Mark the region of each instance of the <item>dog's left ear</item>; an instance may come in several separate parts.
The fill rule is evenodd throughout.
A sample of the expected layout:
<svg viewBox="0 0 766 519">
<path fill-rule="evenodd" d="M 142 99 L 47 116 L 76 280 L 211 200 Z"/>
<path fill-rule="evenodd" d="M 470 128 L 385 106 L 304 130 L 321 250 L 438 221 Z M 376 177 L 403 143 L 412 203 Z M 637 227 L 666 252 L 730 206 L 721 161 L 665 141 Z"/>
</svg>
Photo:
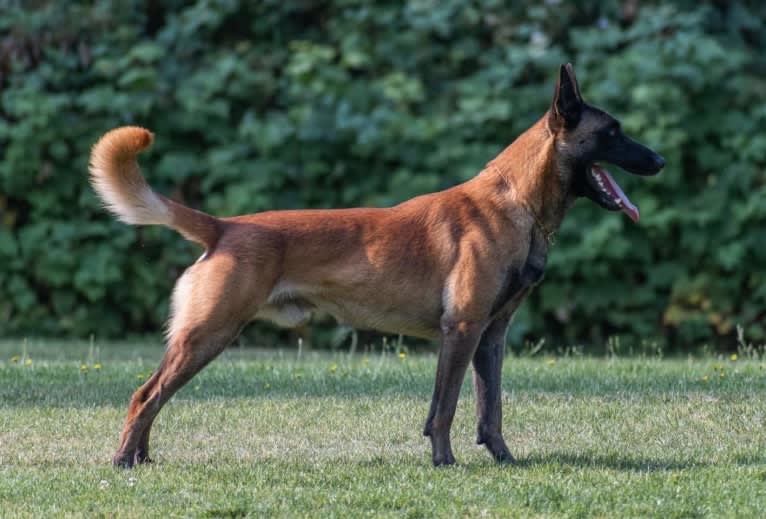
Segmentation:
<svg viewBox="0 0 766 519">
<path fill-rule="evenodd" d="M 551 124 L 555 129 L 564 128 L 574 128 L 579 122 L 583 108 L 583 101 L 580 94 L 578 85 L 571 62 L 561 66 L 551 108 Z"/>
</svg>

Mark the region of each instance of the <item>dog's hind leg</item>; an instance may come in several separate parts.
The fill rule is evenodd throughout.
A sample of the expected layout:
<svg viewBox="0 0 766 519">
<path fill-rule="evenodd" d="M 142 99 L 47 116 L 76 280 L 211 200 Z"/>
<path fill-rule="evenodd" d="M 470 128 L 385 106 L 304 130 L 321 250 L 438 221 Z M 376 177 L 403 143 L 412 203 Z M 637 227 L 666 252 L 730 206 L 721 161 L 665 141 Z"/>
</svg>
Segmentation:
<svg viewBox="0 0 766 519">
<path fill-rule="evenodd" d="M 232 324 L 212 332 L 202 327 L 182 332 L 169 343 L 167 352 L 158 369 L 146 383 L 135 392 L 130 402 L 126 421 L 120 440 L 120 445 L 113 459 L 114 466 L 130 467 L 137 463 L 151 462 L 148 444 L 152 424 L 160 410 L 169 399 L 198 372 L 218 355 L 236 336 L 241 328 L 239 324 Z"/>
<path fill-rule="evenodd" d="M 170 325 L 167 352 L 158 369 L 147 382 L 135 392 L 129 405 L 126 421 L 120 439 L 119 447 L 113 459 L 114 466 L 130 467 L 135 464 L 149 461 L 148 442 L 152 423 L 164 404 L 197 373 L 218 355 L 236 337 L 243 326 L 255 312 L 259 302 L 265 301 L 265 295 L 251 289 L 253 284 L 245 273 L 239 271 L 232 258 L 212 257 L 189 268 L 179 281 L 173 296 L 173 315 Z"/>
</svg>

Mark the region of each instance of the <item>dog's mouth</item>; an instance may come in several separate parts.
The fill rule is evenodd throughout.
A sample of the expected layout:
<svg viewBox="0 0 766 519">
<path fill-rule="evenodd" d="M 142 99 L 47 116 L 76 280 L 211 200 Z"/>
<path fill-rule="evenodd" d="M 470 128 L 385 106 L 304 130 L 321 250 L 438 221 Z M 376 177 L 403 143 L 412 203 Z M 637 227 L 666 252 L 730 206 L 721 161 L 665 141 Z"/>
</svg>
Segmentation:
<svg viewBox="0 0 766 519">
<path fill-rule="evenodd" d="M 588 183 L 596 196 L 592 198 L 603 207 L 609 210 L 615 211 L 620 210 L 626 214 L 632 221 L 637 223 L 639 220 L 639 211 L 636 205 L 632 203 L 616 181 L 613 178 L 609 172 L 597 164 L 592 164 L 587 175 Z"/>
</svg>

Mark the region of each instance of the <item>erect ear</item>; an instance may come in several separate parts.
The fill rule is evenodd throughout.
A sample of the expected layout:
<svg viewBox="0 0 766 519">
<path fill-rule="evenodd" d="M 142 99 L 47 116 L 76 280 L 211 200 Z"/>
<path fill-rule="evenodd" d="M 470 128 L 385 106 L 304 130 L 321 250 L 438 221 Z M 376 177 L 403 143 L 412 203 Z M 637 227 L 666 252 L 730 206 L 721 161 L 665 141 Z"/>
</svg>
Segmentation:
<svg viewBox="0 0 766 519">
<path fill-rule="evenodd" d="M 583 102 L 579 92 L 579 88 L 577 82 L 571 62 L 565 65 L 561 65 L 558 79 L 554 95 L 551 109 L 552 121 L 552 125 L 558 128 L 562 127 L 571 128 L 575 127 L 579 122 L 583 107 Z"/>
</svg>

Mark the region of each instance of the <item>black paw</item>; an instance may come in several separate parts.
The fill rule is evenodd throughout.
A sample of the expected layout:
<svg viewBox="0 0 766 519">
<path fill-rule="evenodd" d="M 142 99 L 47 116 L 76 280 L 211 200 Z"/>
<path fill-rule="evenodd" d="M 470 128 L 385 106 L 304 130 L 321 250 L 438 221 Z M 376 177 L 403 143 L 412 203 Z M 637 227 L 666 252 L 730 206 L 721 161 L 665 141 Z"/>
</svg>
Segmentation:
<svg viewBox="0 0 766 519">
<path fill-rule="evenodd" d="M 511 454 L 504 441 L 501 436 L 495 436 L 493 437 L 484 437 L 477 439 L 477 443 L 484 444 L 487 449 L 497 462 L 503 464 L 515 464 L 515 459 Z"/>
<path fill-rule="evenodd" d="M 453 453 L 449 452 L 444 455 L 438 456 L 433 456 L 433 463 L 434 467 L 446 466 L 453 465 L 456 463 Z"/>
</svg>

